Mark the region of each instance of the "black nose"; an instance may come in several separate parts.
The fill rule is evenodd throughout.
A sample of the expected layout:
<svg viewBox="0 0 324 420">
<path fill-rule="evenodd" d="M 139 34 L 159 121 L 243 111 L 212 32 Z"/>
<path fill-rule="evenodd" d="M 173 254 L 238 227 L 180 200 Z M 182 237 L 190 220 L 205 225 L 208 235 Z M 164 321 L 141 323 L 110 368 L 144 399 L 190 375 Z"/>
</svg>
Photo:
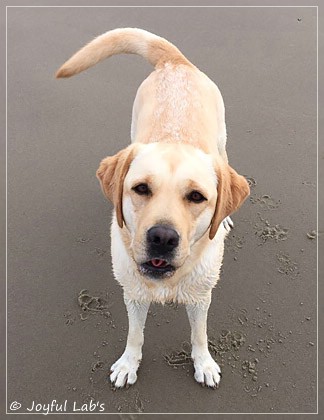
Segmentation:
<svg viewBox="0 0 324 420">
<path fill-rule="evenodd" d="M 150 250 L 157 252 L 162 255 L 172 251 L 178 246 L 179 242 L 179 236 L 177 232 L 172 228 L 168 226 L 164 225 L 156 225 L 149 229 L 147 233 L 147 240 Z"/>
</svg>

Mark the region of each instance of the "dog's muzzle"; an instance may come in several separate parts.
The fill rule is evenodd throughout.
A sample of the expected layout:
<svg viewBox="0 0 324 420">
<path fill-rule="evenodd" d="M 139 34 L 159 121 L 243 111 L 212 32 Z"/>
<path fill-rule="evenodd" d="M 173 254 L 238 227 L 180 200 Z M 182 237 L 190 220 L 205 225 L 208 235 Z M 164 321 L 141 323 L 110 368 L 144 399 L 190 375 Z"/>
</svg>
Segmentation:
<svg viewBox="0 0 324 420">
<path fill-rule="evenodd" d="M 148 230 L 146 239 L 147 245 L 147 254 L 149 258 L 146 262 L 140 265 L 140 272 L 149 277 L 156 279 L 171 277 L 175 271 L 175 267 L 171 264 L 180 241 L 179 235 L 171 226 L 159 224 L 152 227 Z"/>
</svg>

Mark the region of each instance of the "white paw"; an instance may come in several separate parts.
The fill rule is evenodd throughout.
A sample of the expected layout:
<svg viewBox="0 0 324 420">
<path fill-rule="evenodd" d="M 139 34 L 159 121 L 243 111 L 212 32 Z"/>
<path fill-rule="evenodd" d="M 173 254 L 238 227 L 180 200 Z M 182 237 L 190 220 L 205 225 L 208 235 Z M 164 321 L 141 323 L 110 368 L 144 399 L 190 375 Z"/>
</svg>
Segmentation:
<svg viewBox="0 0 324 420">
<path fill-rule="evenodd" d="M 202 385 L 206 385 L 212 388 L 218 388 L 221 377 L 221 370 L 218 364 L 214 360 L 209 353 L 193 357 L 194 363 L 195 372 L 194 377 L 196 381 Z"/>
<path fill-rule="evenodd" d="M 141 355 L 139 355 L 130 351 L 125 351 L 123 354 L 111 367 L 110 381 L 116 388 L 120 388 L 126 385 L 132 385 L 136 382 L 137 378 L 137 374 L 136 373 L 138 369 L 141 359 Z"/>
<path fill-rule="evenodd" d="M 227 216 L 223 221 L 224 222 L 222 222 L 225 229 L 229 232 L 234 226 L 234 224 L 231 218 L 229 217 L 231 216 Z"/>
</svg>

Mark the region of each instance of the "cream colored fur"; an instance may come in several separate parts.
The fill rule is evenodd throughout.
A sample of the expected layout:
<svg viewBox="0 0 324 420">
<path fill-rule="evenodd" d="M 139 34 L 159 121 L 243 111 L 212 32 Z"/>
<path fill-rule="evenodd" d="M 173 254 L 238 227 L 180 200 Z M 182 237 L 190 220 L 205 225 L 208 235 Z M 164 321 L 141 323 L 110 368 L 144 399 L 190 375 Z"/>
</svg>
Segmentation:
<svg viewBox="0 0 324 420">
<path fill-rule="evenodd" d="M 156 68 L 139 87 L 134 103 L 131 133 L 132 144 L 115 155 L 104 159 L 101 163 L 97 173 L 103 192 L 115 207 L 111 229 L 113 271 L 116 278 L 122 286 L 129 319 L 129 332 L 125 352 L 112 367 L 111 380 L 117 388 L 135 383 L 139 364 L 142 356 L 143 334 L 146 317 L 150 302 L 178 302 L 186 305 L 191 328 L 192 356 L 195 368 L 195 378 L 198 382 L 214 388 L 218 386 L 220 379 L 220 368 L 208 352 L 206 325 L 207 313 L 211 298 L 211 291 L 218 281 L 227 231 L 224 226 L 231 224 L 230 214 L 239 208 L 249 193 L 249 188 L 245 179 L 229 166 L 226 151 L 226 132 L 224 104 L 219 89 L 209 78 L 188 61 L 176 47 L 164 39 L 140 29 L 125 28 L 110 31 L 100 36 L 81 49 L 58 70 L 56 77 L 70 77 L 115 54 L 124 53 L 140 54 Z M 138 267 L 147 260 L 146 234 L 151 227 L 162 222 L 171 225 L 179 234 L 180 242 L 172 262 L 176 271 L 162 280 L 154 280 L 146 276 Z M 198 190 L 207 198 L 202 203 L 194 204 L 186 199 L 190 190 Z M 139 183 L 149 184 L 151 195 L 144 197 L 136 194 L 133 187 Z"/>
</svg>

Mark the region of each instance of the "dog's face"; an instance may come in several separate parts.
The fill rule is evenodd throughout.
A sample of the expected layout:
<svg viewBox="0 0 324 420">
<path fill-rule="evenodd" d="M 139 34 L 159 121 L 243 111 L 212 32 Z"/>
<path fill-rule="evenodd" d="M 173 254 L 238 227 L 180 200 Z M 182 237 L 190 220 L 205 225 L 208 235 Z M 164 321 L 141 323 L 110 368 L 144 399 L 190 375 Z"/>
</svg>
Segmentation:
<svg viewBox="0 0 324 420">
<path fill-rule="evenodd" d="M 141 274 L 154 279 L 160 279 L 172 276 L 178 268 L 182 266 L 190 254 L 192 246 L 208 232 L 211 240 L 214 236 L 221 221 L 239 207 L 249 192 L 247 181 L 227 165 L 217 164 L 211 156 L 191 146 L 184 144 L 152 143 L 147 145 L 138 144 L 131 145 L 114 156 L 103 160 L 97 172 L 104 193 L 115 205 L 118 223 L 121 228 L 125 224 L 130 236 L 130 252 Z"/>
<path fill-rule="evenodd" d="M 159 278 L 172 275 L 176 269 L 182 265 L 189 254 L 191 246 L 200 239 L 209 228 L 214 211 L 217 197 L 216 182 L 216 177 L 211 157 L 192 147 L 177 145 L 154 143 L 145 147 L 137 154 L 130 167 L 124 182 L 123 203 L 123 214 L 126 226 L 130 230 L 133 256 L 142 274 Z"/>
</svg>

